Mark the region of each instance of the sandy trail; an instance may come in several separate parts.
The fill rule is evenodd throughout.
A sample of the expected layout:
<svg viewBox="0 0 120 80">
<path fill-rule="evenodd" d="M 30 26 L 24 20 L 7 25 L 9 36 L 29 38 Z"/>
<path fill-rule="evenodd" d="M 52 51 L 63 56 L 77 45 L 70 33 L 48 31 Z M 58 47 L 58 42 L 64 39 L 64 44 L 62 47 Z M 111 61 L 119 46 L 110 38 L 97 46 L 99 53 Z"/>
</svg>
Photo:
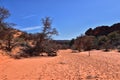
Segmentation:
<svg viewBox="0 0 120 80">
<path fill-rule="evenodd" d="M 69 50 L 62 50 L 57 54 L 60 54 L 56 57 L 37 57 L 25 59 L 16 60 L 7 58 L 5 61 L 3 58 L 0 64 L 0 80 L 120 80 L 120 54 L 114 51 L 110 52 L 95 51 L 91 51 L 91 55 L 92 56 L 88 57 L 88 52 L 75 53 L 71 53 L 71 51 Z"/>
</svg>

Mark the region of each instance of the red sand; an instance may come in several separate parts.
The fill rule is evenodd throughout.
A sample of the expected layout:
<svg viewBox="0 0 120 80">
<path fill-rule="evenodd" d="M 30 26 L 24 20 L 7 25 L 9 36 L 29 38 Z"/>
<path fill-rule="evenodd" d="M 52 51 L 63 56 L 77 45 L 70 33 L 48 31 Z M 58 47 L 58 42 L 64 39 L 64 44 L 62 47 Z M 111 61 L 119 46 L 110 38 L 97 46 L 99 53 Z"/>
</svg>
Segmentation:
<svg viewBox="0 0 120 80">
<path fill-rule="evenodd" d="M 36 57 L 24 59 L 17 60 L 13 59 L 8 58 L 10 57 L 1 56 L 0 54 L 0 80 L 120 80 L 120 53 L 114 51 L 110 52 L 105 52 L 99 51 L 93 50 L 95 51 L 91 51 L 91 55 L 92 56 L 88 57 L 88 52 L 75 53 L 71 53 L 71 50 L 60 50 L 57 57 Z"/>
</svg>

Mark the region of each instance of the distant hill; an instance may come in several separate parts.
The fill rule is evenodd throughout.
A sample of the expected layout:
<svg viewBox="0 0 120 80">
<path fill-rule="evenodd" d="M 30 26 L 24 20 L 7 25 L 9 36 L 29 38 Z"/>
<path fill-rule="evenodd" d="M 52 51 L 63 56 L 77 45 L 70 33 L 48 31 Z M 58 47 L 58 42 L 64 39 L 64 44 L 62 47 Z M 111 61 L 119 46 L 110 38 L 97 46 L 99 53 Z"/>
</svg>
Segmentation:
<svg viewBox="0 0 120 80">
<path fill-rule="evenodd" d="M 116 31 L 120 31 L 120 23 L 116 23 L 116 24 L 111 25 L 113 26 L 99 26 L 95 28 L 94 29 L 90 28 L 85 32 L 85 35 L 92 36 L 98 36 L 107 35 L 112 32 Z"/>
</svg>

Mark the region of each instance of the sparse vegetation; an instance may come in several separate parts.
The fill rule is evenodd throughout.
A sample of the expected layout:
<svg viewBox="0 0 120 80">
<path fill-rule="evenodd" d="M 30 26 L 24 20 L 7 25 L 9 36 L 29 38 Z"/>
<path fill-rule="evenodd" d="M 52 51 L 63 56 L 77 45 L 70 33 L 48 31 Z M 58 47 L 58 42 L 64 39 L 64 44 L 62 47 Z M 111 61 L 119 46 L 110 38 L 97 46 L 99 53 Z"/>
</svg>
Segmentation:
<svg viewBox="0 0 120 80">
<path fill-rule="evenodd" d="M 57 30 L 51 26 L 52 22 L 52 21 L 50 18 L 50 17 L 43 18 L 42 21 L 43 26 L 41 32 L 32 34 L 30 33 L 19 31 L 22 33 L 18 36 L 17 37 L 13 36 L 15 35 L 17 30 L 11 27 L 12 25 L 6 22 L 5 23 L 5 19 L 9 17 L 10 15 L 9 11 L 6 9 L 2 7 L 0 7 L 0 33 L 1 31 L 0 38 L 0 48 L 5 51 L 11 55 L 12 50 L 18 46 L 19 46 L 23 47 L 18 51 L 20 52 L 16 53 L 16 59 L 19 55 L 19 57 L 24 57 L 39 56 L 44 54 L 42 53 L 46 53 L 49 56 L 56 56 L 57 54 L 58 49 L 66 49 L 70 48 L 73 49 L 73 52 L 78 50 L 79 52 L 84 51 L 89 51 L 89 57 L 90 55 L 90 50 L 95 49 L 103 49 L 104 51 L 108 51 L 111 49 L 118 49 L 119 52 L 120 40 L 120 33 L 119 26 L 120 24 L 115 24 L 109 27 L 110 26 L 101 26 L 97 27 L 94 29 L 91 28 L 86 31 L 85 34 L 80 36 L 75 39 L 69 40 L 52 40 L 52 36 L 58 34 Z"/>
<path fill-rule="evenodd" d="M 119 53 L 120 51 L 120 46 L 117 47 L 118 51 Z"/>
<path fill-rule="evenodd" d="M 79 38 L 78 36 L 75 42 L 75 45 L 78 50 L 81 51 L 89 51 L 89 57 L 90 55 L 90 50 L 93 49 L 95 38 L 94 36 L 80 36 Z"/>
<path fill-rule="evenodd" d="M 19 37 L 14 37 L 14 36 L 16 33 L 15 29 L 11 28 L 11 25 L 7 24 L 9 23 L 4 22 L 4 19 L 8 18 L 10 14 L 8 10 L 2 7 L 0 7 L 0 29 L 1 35 L 0 33 L 1 42 L 1 46 L 0 44 L 1 49 L 6 50 L 4 51 L 8 51 L 8 53 L 11 53 L 13 48 L 14 49 L 16 46 L 20 46 L 23 48 L 19 50 L 21 51 L 15 54 L 17 55 L 14 55 L 15 58 L 22 57 L 38 56 L 43 53 L 45 53 L 49 56 L 56 56 L 57 54 L 58 47 L 54 41 L 52 39 L 52 35 L 57 35 L 58 33 L 56 29 L 51 27 L 52 22 L 49 17 L 43 18 L 42 21 L 43 27 L 41 32 L 40 33 L 30 34 L 26 33 L 28 32 L 21 32 L 21 35 L 17 36 Z M 29 43 L 32 42 L 32 44 Z"/>
<path fill-rule="evenodd" d="M 58 48 L 54 42 L 51 37 L 53 36 L 51 35 L 57 35 L 58 34 L 55 28 L 51 28 L 51 21 L 49 17 L 44 18 L 46 19 L 42 19 L 43 27 L 42 31 L 40 33 L 28 35 L 32 38 L 28 40 L 33 40 L 33 44 L 34 42 L 33 46 L 32 46 L 28 44 L 25 46 L 26 47 L 22 49 L 23 53 L 20 54 L 24 56 L 24 54 L 25 54 L 29 56 L 38 56 L 43 54 L 41 53 L 45 53 L 49 56 L 57 56 L 57 52 Z M 25 38 L 26 38 L 27 34 L 26 36 L 22 36 Z"/>
</svg>

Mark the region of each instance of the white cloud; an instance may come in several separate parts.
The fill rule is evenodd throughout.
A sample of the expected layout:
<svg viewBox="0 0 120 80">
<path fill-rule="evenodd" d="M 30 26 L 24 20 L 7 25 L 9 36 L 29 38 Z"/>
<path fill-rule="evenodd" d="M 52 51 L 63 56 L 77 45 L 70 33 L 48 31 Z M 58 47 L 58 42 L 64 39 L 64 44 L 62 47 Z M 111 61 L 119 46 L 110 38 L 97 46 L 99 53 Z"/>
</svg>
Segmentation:
<svg viewBox="0 0 120 80">
<path fill-rule="evenodd" d="M 35 26 L 33 27 L 29 27 L 21 29 L 21 30 L 26 31 L 30 31 L 34 30 L 41 29 L 41 26 Z"/>
<path fill-rule="evenodd" d="M 20 26 L 16 25 L 18 26 L 14 26 L 12 27 L 18 29 L 22 27 L 23 26 Z"/>
<path fill-rule="evenodd" d="M 22 18 L 25 19 L 33 17 L 37 15 L 29 15 Z"/>
</svg>

